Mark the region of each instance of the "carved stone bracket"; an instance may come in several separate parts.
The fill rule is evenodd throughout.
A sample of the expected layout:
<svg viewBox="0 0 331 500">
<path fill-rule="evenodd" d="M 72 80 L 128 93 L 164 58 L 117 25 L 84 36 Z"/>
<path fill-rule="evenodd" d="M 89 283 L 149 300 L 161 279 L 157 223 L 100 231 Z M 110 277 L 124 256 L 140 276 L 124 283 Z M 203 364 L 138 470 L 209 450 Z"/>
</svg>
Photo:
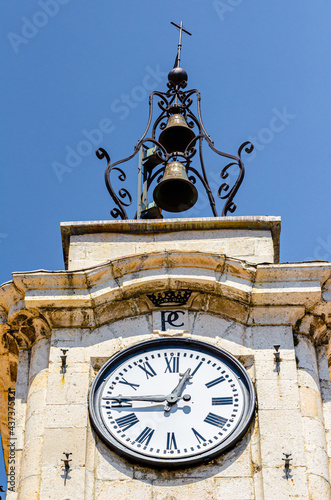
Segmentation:
<svg viewBox="0 0 331 500">
<path fill-rule="evenodd" d="M 19 348 L 31 348 L 31 346 L 41 338 L 50 336 L 51 332 L 50 326 L 43 315 L 37 310 L 31 310 L 23 309 L 13 314 L 9 319 L 7 324 L 9 328 L 8 332 L 15 340 Z"/>
</svg>

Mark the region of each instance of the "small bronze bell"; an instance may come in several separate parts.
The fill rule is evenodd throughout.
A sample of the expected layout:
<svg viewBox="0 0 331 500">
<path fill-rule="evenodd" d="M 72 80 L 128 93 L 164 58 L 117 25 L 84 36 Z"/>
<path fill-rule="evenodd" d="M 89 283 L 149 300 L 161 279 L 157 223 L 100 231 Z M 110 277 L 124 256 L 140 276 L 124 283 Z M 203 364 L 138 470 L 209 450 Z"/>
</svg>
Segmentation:
<svg viewBox="0 0 331 500">
<path fill-rule="evenodd" d="M 194 206 L 198 198 L 198 193 L 196 188 L 192 182 L 188 180 L 186 169 L 184 165 L 178 161 L 174 161 L 166 165 L 163 177 L 154 190 L 153 195 L 154 200 L 157 206 L 169 212 L 181 212 L 189 209 Z"/>
<path fill-rule="evenodd" d="M 179 114 L 172 114 L 168 119 L 167 125 L 161 132 L 159 137 L 159 141 L 161 144 L 166 149 L 168 153 L 177 152 L 184 152 L 189 143 L 194 139 L 195 135 L 192 129 L 188 125 L 183 115 Z"/>
</svg>

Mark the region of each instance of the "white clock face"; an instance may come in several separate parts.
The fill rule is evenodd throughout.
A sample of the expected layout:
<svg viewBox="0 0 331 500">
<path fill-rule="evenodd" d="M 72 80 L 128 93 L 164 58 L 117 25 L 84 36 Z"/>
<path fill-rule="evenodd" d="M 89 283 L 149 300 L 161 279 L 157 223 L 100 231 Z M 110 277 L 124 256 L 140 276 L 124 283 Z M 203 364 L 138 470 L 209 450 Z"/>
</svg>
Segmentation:
<svg viewBox="0 0 331 500">
<path fill-rule="evenodd" d="M 92 421 L 101 437 L 123 454 L 152 465 L 196 463 L 218 454 L 241 436 L 246 429 L 254 409 L 254 397 L 248 375 L 242 366 L 231 356 L 219 349 L 204 343 L 185 339 L 159 339 L 142 343 L 126 350 L 109 361 L 98 375 L 91 390 L 90 407 Z"/>
</svg>

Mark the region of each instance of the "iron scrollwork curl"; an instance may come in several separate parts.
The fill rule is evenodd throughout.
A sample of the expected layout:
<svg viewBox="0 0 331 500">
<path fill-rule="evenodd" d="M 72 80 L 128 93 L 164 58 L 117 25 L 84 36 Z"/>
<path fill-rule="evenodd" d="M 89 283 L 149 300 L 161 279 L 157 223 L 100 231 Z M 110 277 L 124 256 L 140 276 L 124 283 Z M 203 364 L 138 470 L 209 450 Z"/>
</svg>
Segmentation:
<svg viewBox="0 0 331 500">
<path fill-rule="evenodd" d="M 239 171 L 238 176 L 231 190 L 228 182 L 222 183 L 218 191 L 219 198 L 226 200 L 224 207 L 223 206 L 222 216 L 226 216 L 228 211 L 232 214 L 236 209 L 237 205 L 232 201 L 237 192 L 244 178 L 245 170 L 241 157 L 242 152 L 244 149 L 246 153 L 249 154 L 253 151 L 254 147 L 252 143 L 247 141 L 239 147 L 238 156 L 235 161 L 228 163 L 222 170 L 220 177 L 223 179 L 227 179 L 229 175 L 228 169 L 234 166 L 239 167 Z"/>
<path fill-rule="evenodd" d="M 123 160 L 117 162 L 112 165 L 110 163 L 110 157 L 106 150 L 99 148 L 96 152 L 97 157 L 100 159 L 106 158 L 107 162 L 107 166 L 105 172 L 105 181 L 107 189 L 117 206 L 113 208 L 110 212 L 113 218 L 128 219 L 127 213 L 124 207 L 129 207 L 132 203 L 132 198 L 129 192 L 126 188 L 120 188 L 117 195 L 112 187 L 110 180 L 110 175 L 111 171 L 116 171 L 119 173 L 118 178 L 119 181 L 124 182 L 126 179 L 126 175 L 124 171 L 120 168 L 116 166 L 130 159 L 130 157 Z M 136 153 L 130 156 L 133 157 Z"/>
</svg>

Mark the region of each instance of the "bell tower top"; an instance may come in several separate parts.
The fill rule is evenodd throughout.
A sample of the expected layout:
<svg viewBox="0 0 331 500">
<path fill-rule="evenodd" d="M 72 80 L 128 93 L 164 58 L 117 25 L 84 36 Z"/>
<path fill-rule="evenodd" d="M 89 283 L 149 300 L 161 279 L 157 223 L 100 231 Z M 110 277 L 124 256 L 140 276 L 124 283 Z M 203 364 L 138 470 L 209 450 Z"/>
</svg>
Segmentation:
<svg viewBox="0 0 331 500">
<path fill-rule="evenodd" d="M 233 200 L 243 181 L 245 171 L 242 155 L 252 153 L 254 146 L 248 141 L 241 144 L 236 155 L 226 153 L 216 148 L 203 123 L 201 111 L 201 93 L 196 89 L 186 89 L 188 78 L 186 71 L 180 67 L 183 32 L 191 37 L 191 33 L 183 28 L 183 21 L 179 25 L 171 22 L 179 31 L 178 49 L 174 66 L 169 73 L 166 91 L 153 91 L 149 98 L 149 116 L 146 128 L 141 138 L 135 146 L 132 155 L 112 163 L 109 154 L 102 146 L 96 152 L 98 158 L 107 160 L 105 175 L 106 186 L 115 205 L 109 212 L 114 219 L 163 219 L 164 212 L 177 213 L 187 211 L 194 207 L 201 196 L 207 198 L 211 212 L 205 216 L 226 216 L 235 212 L 236 204 Z M 206 143 L 217 156 L 220 161 L 220 184 L 214 192 L 208 178 L 208 165 L 205 165 L 203 147 Z M 129 213 L 130 207 L 134 205 L 134 199 L 126 184 L 129 161 L 138 158 L 138 172 L 136 212 Z M 157 104 L 158 114 L 155 113 L 154 104 L 156 98 Z M 188 212 L 189 218 L 193 214 Z"/>
</svg>

